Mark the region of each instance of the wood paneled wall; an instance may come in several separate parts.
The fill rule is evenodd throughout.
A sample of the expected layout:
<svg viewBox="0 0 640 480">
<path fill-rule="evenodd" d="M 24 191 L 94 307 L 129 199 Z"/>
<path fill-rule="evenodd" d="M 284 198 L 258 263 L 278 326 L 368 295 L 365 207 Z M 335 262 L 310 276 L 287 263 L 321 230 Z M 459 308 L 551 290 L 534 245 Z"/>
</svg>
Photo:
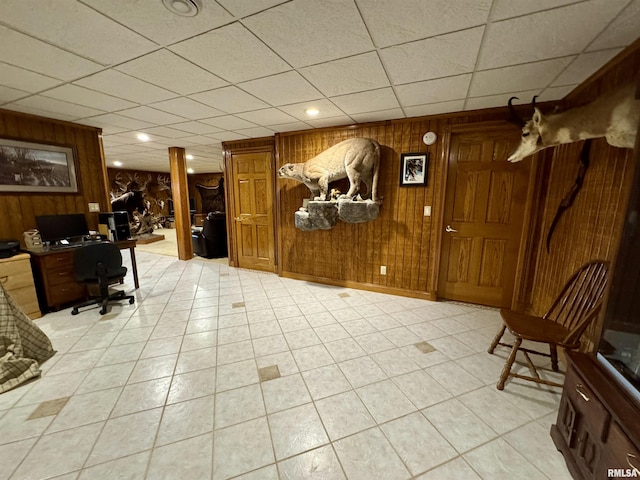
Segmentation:
<svg viewBox="0 0 640 480">
<path fill-rule="evenodd" d="M 577 196 L 572 207 L 566 211 L 557 226 L 548 254 L 545 245 L 547 232 L 560 202 L 574 182 L 578 169 L 578 163 L 582 142 L 560 146 L 550 150 L 546 156 L 546 177 L 540 187 L 545 193 L 539 204 L 539 214 L 536 219 L 538 235 L 534 247 L 533 266 L 529 280 L 530 288 L 523 290 L 521 299 L 535 314 L 544 312 L 572 272 L 586 261 L 599 258 L 612 261 L 616 253 L 634 170 L 634 154 L 632 149 L 615 148 L 608 145 L 605 139 L 593 140 L 590 157 L 590 164 L 582 189 Z M 631 82 L 640 82 L 640 41 L 638 41 L 565 98 L 564 107 L 569 108 L 590 102 L 599 95 Z M 600 330 L 600 326 L 596 324 L 587 337 L 587 344 Z"/>
<path fill-rule="evenodd" d="M 378 141 L 381 146 L 380 180 L 377 194 L 383 198 L 379 216 L 375 221 L 361 224 L 349 224 L 339 221 L 333 229 L 326 231 L 303 232 L 295 228 L 294 213 L 309 196 L 309 190 L 303 185 L 290 180 L 277 180 L 280 222 L 278 226 L 280 252 L 279 267 L 282 275 L 417 297 L 435 299 L 436 279 L 438 264 L 437 246 L 446 166 L 442 140 L 445 127 L 456 124 L 503 120 L 507 118 L 506 109 L 494 109 L 464 114 L 452 114 L 335 128 L 280 134 L 276 140 L 278 168 L 285 163 L 303 162 L 341 141 L 353 137 L 367 137 Z M 428 152 L 430 156 L 427 186 L 400 187 L 400 154 Z M 436 144 L 428 147 L 422 142 L 422 136 L 428 131 L 434 131 L 440 136 Z M 348 182 L 344 180 L 336 185 L 343 193 L 348 189 Z M 432 206 L 432 217 L 424 217 L 424 206 Z M 387 266 L 387 275 L 380 275 L 380 266 Z"/>
<path fill-rule="evenodd" d="M 47 143 L 74 147 L 76 155 L 76 171 L 78 186 L 78 193 L 48 193 L 44 194 L 32 193 L 0 192 L 0 210 L 2 217 L 0 224 L 0 238 L 19 239 L 24 247 L 23 232 L 36 227 L 35 215 L 75 213 L 85 213 L 90 229 L 97 229 L 97 214 L 88 212 L 88 202 L 99 202 L 102 210 L 109 205 L 109 198 L 105 183 L 106 171 L 102 158 L 102 152 L 99 141 L 100 129 L 0 109 L 0 137 L 16 140 Z"/>
</svg>

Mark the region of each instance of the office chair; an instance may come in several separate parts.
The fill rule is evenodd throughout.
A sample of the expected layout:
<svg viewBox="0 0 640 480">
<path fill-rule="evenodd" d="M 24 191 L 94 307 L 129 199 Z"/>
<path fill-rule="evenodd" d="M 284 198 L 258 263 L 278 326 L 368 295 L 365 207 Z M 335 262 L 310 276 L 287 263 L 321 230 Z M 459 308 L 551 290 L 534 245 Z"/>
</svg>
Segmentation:
<svg viewBox="0 0 640 480">
<path fill-rule="evenodd" d="M 127 268 L 122 265 L 122 258 L 119 248 L 112 243 L 104 242 L 83 246 L 74 251 L 74 271 L 76 282 L 91 285 L 98 285 L 100 293 L 98 297 L 74 306 L 71 311 L 72 315 L 77 315 L 79 308 L 95 304 L 101 304 L 100 314 L 104 315 L 107 310 L 107 305 L 110 301 L 129 300 L 129 304 L 133 304 L 135 300 L 134 296 L 126 295 L 124 291 L 118 291 L 109 295 L 108 288 L 110 284 L 123 279 L 127 272 Z"/>
</svg>

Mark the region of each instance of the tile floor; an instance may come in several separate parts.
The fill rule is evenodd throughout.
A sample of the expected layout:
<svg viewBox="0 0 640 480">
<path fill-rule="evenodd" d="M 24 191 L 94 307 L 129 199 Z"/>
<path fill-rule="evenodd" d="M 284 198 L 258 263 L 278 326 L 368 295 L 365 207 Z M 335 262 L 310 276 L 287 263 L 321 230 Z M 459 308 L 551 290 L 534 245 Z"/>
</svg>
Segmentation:
<svg viewBox="0 0 640 480">
<path fill-rule="evenodd" d="M 493 357 L 485 352 L 501 321 L 495 310 L 444 302 L 431 302 L 279 278 L 275 275 L 230 268 L 225 264 L 198 259 L 184 263 L 174 257 L 138 251 L 140 284 L 135 305 L 115 306 L 103 317 L 93 308 L 71 317 L 69 308 L 35 321 L 50 337 L 58 353 L 43 365 L 43 377 L 0 396 L 0 479 L 226 479 L 426 479 L 570 479 L 562 457 L 555 449 L 549 435 L 560 397 L 559 392 L 517 380 L 509 382 L 502 393 L 494 388 L 506 354 L 502 348 Z M 130 275 L 123 287 L 133 290 Z"/>
</svg>

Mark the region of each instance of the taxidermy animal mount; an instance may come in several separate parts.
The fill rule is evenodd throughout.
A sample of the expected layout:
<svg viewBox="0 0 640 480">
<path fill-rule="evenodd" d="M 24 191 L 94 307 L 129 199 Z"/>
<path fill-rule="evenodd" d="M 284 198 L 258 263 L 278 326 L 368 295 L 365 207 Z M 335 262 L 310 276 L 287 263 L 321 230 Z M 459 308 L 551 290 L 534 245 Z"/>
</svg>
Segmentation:
<svg viewBox="0 0 640 480">
<path fill-rule="evenodd" d="M 640 99 L 635 98 L 635 85 L 628 85 L 602 96 L 589 104 L 571 109 L 564 112 L 545 115 L 535 106 L 535 96 L 532 103 L 534 110 L 533 117 L 527 123 L 517 114 L 512 104 L 514 97 L 510 98 L 508 103 L 511 115 L 511 121 L 522 128 L 521 142 L 518 148 L 507 160 L 511 162 L 518 162 L 531 155 L 545 148 L 561 144 L 570 143 L 592 138 L 605 137 L 610 146 L 625 148 L 634 148 L 640 115 Z"/>
<path fill-rule="evenodd" d="M 341 198 L 352 198 L 359 192 L 360 182 L 363 181 L 367 187 L 367 194 L 375 202 L 377 198 L 377 185 L 379 173 L 380 151 L 380 146 L 376 141 L 366 138 L 351 138 L 335 145 L 303 163 L 287 163 L 278 170 L 278 177 L 291 179 L 305 184 L 311 190 L 311 201 L 318 197 L 322 202 L 328 199 L 329 183 L 333 181 L 348 178 L 350 183 L 349 191 Z"/>
</svg>

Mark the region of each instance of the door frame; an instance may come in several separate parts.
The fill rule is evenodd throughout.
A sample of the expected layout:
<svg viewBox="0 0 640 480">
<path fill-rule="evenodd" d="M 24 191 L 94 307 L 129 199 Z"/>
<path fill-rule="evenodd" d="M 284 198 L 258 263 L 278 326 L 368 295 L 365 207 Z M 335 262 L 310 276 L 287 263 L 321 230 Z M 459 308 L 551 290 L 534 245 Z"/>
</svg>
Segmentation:
<svg viewBox="0 0 640 480">
<path fill-rule="evenodd" d="M 493 131 L 497 129 L 514 130 L 515 126 L 507 121 L 487 121 L 482 122 L 446 125 L 443 130 L 443 144 L 441 162 L 443 170 L 441 180 L 441 186 L 438 198 L 438 206 L 435 210 L 436 217 L 434 224 L 436 228 L 435 237 L 435 246 L 437 263 L 434 267 L 432 280 L 433 290 L 433 298 L 438 299 L 438 288 L 441 264 L 443 260 L 442 240 L 445 223 L 444 217 L 449 167 L 449 161 L 452 135 L 460 133 L 481 133 L 489 130 Z M 537 186 L 541 184 L 541 170 L 540 165 L 542 158 L 537 154 L 524 160 L 532 162 L 525 205 L 522 230 L 519 243 L 513 292 L 511 302 L 511 309 L 522 308 L 522 289 L 527 267 L 533 260 L 533 242 L 532 233 L 534 229 L 533 220 L 534 220 L 533 211 L 534 204 L 538 204 L 536 192 Z"/>
<path fill-rule="evenodd" d="M 270 169 L 272 177 L 272 183 L 271 194 L 273 199 L 274 211 L 272 216 L 274 241 L 274 272 L 279 273 L 279 234 L 277 212 L 278 212 L 277 203 L 275 175 L 276 167 L 275 143 L 265 144 L 257 146 L 240 146 L 237 148 L 224 148 L 223 156 L 225 191 L 227 234 L 227 239 L 229 266 L 235 267 L 239 267 L 237 242 L 238 240 L 235 217 L 236 217 L 235 200 L 235 194 L 236 186 L 233 182 L 234 174 L 234 167 L 232 159 L 232 155 L 252 153 L 262 153 L 269 152 L 271 155 L 271 164 Z"/>
</svg>

